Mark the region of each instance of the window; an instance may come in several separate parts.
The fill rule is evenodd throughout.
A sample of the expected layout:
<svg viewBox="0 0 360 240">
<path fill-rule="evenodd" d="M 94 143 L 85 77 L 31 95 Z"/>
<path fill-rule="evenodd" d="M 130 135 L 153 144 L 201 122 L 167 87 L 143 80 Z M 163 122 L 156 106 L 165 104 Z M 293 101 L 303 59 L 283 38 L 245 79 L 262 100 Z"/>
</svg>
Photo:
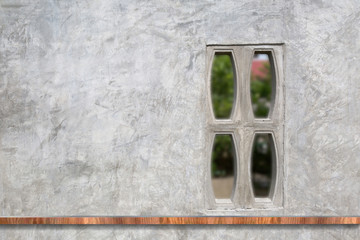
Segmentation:
<svg viewBox="0 0 360 240">
<path fill-rule="evenodd" d="M 283 86 L 283 44 L 273 44 L 269 45 L 233 45 L 229 46 L 217 45 L 207 45 L 207 73 L 208 117 L 207 125 L 208 139 L 207 143 L 208 169 L 206 176 L 207 202 L 209 210 L 240 209 L 257 209 L 282 207 L 283 199 L 283 133 L 284 111 Z"/>
</svg>

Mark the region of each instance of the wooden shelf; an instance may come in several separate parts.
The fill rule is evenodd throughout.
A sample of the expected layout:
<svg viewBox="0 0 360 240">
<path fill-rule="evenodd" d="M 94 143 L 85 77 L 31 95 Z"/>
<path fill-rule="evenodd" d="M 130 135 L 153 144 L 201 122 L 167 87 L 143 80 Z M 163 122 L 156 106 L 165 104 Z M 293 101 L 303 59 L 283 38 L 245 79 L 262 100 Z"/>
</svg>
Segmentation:
<svg viewBox="0 0 360 240">
<path fill-rule="evenodd" d="M 110 224 L 131 225 L 137 224 L 144 225 L 173 225 L 196 224 L 360 224 L 360 217 L 224 217 L 217 217 L 209 216 L 205 217 L 201 216 L 197 217 L 191 216 L 193 217 L 0 217 L 0 224 L 67 224 L 91 224 L 106 225 Z"/>
</svg>

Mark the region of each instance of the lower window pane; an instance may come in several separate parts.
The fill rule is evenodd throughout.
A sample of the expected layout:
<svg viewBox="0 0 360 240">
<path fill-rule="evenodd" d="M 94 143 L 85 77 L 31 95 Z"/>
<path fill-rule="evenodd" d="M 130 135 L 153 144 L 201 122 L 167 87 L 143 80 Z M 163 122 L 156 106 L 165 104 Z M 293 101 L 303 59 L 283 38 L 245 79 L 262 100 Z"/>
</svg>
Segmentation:
<svg viewBox="0 0 360 240">
<path fill-rule="evenodd" d="M 235 160 L 235 153 L 233 143 L 232 135 L 228 134 L 217 134 L 215 136 L 212 153 L 211 165 L 212 181 L 213 191 L 216 199 L 231 199 L 233 190 L 235 178 L 234 176 Z"/>
<path fill-rule="evenodd" d="M 273 140 L 272 135 L 267 133 L 263 134 L 258 133 L 255 136 L 253 144 L 252 157 L 252 167 L 251 165 L 252 173 L 252 182 L 253 190 L 255 197 L 268 197 L 270 193 L 271 188 L 273 179 L 273 167 L 275 159 L 275 152 Z"/>
</svg>

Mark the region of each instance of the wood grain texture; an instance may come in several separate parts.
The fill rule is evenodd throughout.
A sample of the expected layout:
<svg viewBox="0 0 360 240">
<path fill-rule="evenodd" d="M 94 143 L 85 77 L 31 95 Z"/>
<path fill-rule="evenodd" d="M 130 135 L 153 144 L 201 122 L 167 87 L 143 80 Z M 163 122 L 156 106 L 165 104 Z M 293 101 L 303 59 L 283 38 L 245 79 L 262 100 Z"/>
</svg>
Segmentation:
<svg viewBox="0 0 360 240">
<path fill-rule="evenodd" d="M 190 225 L 195 224 L 360 224 L 360 217 L 0 217 L 0 224 L 79 224 L 93 224 L 106 225 L 110 224 L 131 225 L 135 224 L 146 225 L 182 225 L 186 224 Z"/>
</svg>

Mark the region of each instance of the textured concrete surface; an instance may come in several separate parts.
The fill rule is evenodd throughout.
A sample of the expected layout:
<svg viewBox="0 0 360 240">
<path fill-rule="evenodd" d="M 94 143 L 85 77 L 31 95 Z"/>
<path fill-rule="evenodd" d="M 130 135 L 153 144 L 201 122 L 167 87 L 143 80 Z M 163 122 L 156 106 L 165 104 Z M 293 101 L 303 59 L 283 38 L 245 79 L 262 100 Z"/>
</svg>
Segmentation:
<svg viewBox="0 0 360 240">
<path fill-rule="evenodd" d="M 4 239 L 49 239 L 49 235 L 54 239 L 112 239 L 151 239 L 158 240 L 179 239 L 183 240 L 187 239 L 202 240 L 235 239 L 258 240 L 276 240 L 283 239 L 306 240 L 310 239 L 319 240 L 357 240 L 360 234 L 358 226 L 341 225 L 337 226 L 300 226 L 302 225 L 274 226 L 267 225 L 261 226 L 251 226 L 247 225 L 237 226 L 203 226 L 200 225 L 196 226 L 103 226 L 30 226 L 0 227 Z"/>
<path fill-rule="evenodd" d="M 204 215 L 204 199 L 206 133 L 205 100 L 205 56 L 206 44 L 285 43 L 285 165 L 284 208 L 276 211 L 244 211 L 215 214 L 242 215 L 301 215 L 315 216 L 360 215 L 360 32 L 360 4 L 358 0 L 330 1 L 179 1 L 115 1 L 1 0 L 0 5 L 0 202 L 1 216 L 95 215 Z M 233 239 L 242 237 L 249 239 L 279 238 L 288 239 L 359 239 L 359 228 L 346 226 L 318 227 L 233 226 L 161 227 L 43 227 L 32 226 L 28 227 L 0 227 L 4 239 L 83 239 L 133 238 L 158 239 Z"/>
</svg>

